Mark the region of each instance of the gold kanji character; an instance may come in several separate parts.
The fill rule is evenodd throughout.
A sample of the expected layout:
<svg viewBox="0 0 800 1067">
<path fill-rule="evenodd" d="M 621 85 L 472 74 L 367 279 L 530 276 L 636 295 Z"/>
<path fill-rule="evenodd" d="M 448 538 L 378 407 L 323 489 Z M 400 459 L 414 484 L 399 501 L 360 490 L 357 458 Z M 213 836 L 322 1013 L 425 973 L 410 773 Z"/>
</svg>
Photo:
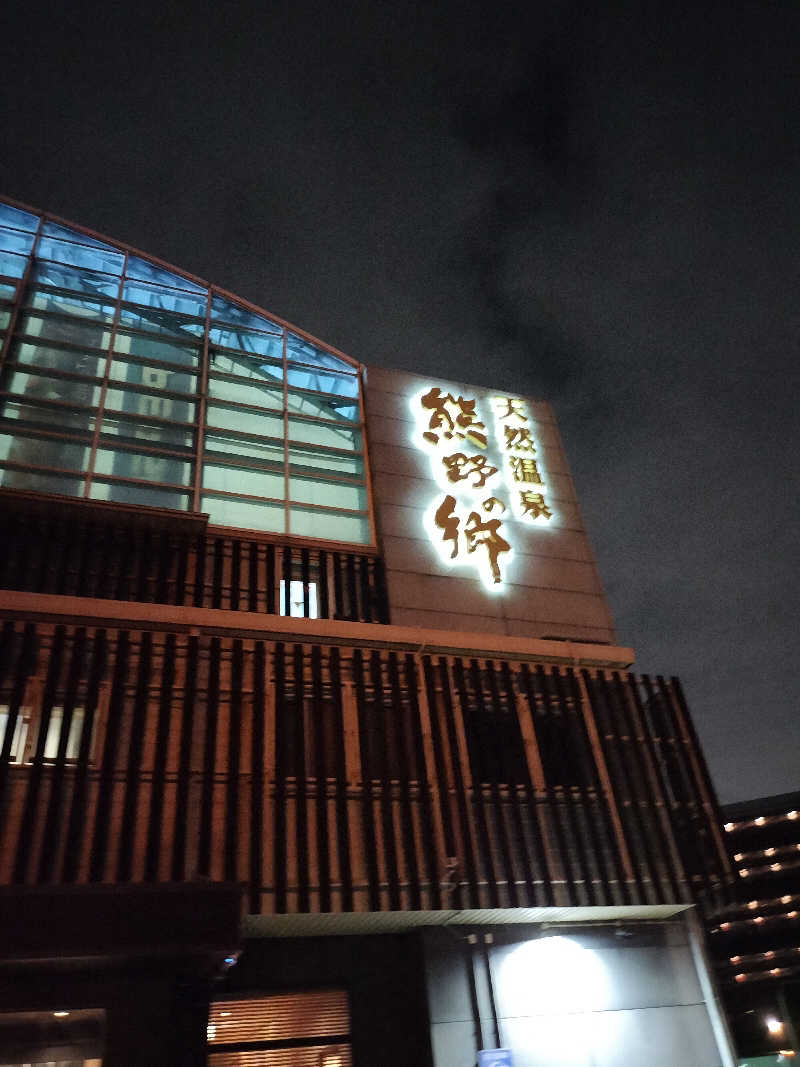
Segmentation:
<svg viewBox="0 0 800 1067">
<path fill-rule="evenodd" d="M 419 399 L 423 408 L 432 412 L 428 424 L 428 430 L 423 433 L 423 438 L 434 445 L 439 444 L 440 436 L 445 440 L 456 438 L 469 441 L 478 447 L 485 449 L 487 445 L 486 428 L 484 423 L 478 419 L 475 409 L 477 404 L 474 399 L 468 400 L 460 396 L 456 398 L 451 394 L 442 394 L 438 387 L 434 387 Z"/>
<path fill-rule="evenodd" d="M 528 516 L 532 519 L 543 517 L 547 519 L 551 517 L 552 513 L 546 504 L 542 494 L 527 490 L 528 491 L 520 491 L 520 504 L 522 517 Z"/>
<path fill-rule="evenodd" d="M 482 546 L 486 549 L 491 576 L 494 583 L 500 583 L 502 579 L 498 559 L 500 555 L 510 551 L 510 545 L 499 533 L 501 519 L 490 519 L 483 521 L 478 512 L 473 511 L 469 514 L 467 522 L 464 527 L 464 532 L 466 536 L 468 553 L 472 553 Z"/>
<path fill-rule="evenodd" d="M 504 426 L 505 450 L 530 453 L 535 453 L 535 448 L 529 427 L 518 427 Z"/>
<path fill-rule="evenodd" d="M 532 458 L 520 456 L 510 456 L 508 461 L 511 474 L 514 481 L 518 483 L 529 483 L 543 485 L 542 481 L 536 461 Z"/>
<path fill-rule="evenodd" d="M 453 548 L 450 558 L 454 559 L 458 554 L 458 531 L 460 520 L 454 513 L 456 502 L 452 495 L 446 495 L 434 515 L 434 521 L 436 526 L 443 531 L 442 541 L 452 540 Z"/>
<path fill-rule="evenodd" d="M 524 401 L 520 399 L 507 397 L 495 397 L 492 402 L 495 410 L 496 417 L 501 421 L 510 418 L 515 418 L 521 421 L 528 422 L 528 417 L 524 412 Z"/>
<path fill-rule="evenodd" d="M 507 506 L 498 498 L 493 496 L 483 501 L 482 506 L 487 513 L 492 513 L 498 505 L 502 512 L 505 512 Z"/>
<path fill-rule="evenodd" d="M 487 480 L 497 473 L 497 468 L 488 463 L 485 456 L 479 455 L 467 457 L 463 452 L 441 458 L 450 482 L 455 483 L 466 480 L 474 476 L 475 480 L 470 483 L 472 487 L 476 489 L 481 488 L 485 485 Z"/>
</svg>

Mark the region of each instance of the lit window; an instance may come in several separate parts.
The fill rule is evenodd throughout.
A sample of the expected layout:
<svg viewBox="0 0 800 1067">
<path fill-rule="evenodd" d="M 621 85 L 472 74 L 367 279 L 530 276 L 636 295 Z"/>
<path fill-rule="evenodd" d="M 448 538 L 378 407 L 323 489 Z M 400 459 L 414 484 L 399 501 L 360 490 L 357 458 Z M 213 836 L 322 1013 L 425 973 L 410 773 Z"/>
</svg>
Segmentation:
<svg viewBox="0 0 800 1067">
<path fill-rule="evenodd" d="M 14 729 L 14 735 L 11 743 L 9 760 L 13 763 L 29 763 L 34 759 L 37 743 L 37 725 L 34 712 L 28 706 L 19 709 Z M 55 760 L 58 754 L 63 718 L 63 706 L 54 706 L 51 710 L 44 747 L 43 758 L 48 761 Z M 84 711 L 83 707 L 75 707 L 73 711 L 64 756 L 66 760 L 74 761 L 78 758 L 83 731 Z M 0 748 L 4 744 L 8 721 L 8 705 L 0 705 Z"/>
<path fill-rule="evenodd" d="M 317 582 L 308 582 L 308 612 L 306 616 L 304 582 L 292 579 L 290 583 L 289 596 L 289 616 L 314 619 L 318 618 L 317 593 Z M 281 578 L 280 585 L 280 595 L 279 599 L 280 607 L 279 614 L 287 616 L 285 600 L 285 582 Z"/>
</svg>

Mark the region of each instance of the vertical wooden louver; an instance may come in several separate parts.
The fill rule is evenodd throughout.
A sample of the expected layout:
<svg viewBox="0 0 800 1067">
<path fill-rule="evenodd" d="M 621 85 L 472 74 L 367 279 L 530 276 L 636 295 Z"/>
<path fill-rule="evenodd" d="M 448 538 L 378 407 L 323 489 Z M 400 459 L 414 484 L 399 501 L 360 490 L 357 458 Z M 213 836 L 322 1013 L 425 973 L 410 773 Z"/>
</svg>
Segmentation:
<svg viewBox="0 0 800 1067">
<path fill-rule="evenodd" d="M 347 996 L 343 990 L 320 990 L 214 1002 L 210 1005 L 208 1026 L 209 1067 L 349 1067 L 352 1061 L 349 1041 L 350 1017 Z"/>
</svg>

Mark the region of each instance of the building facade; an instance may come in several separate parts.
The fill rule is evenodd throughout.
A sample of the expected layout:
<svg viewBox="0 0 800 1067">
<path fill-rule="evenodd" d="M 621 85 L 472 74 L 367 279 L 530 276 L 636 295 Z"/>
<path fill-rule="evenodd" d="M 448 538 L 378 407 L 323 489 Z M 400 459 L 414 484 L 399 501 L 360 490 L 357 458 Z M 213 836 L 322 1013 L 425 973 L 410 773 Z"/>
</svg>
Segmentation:
<svg viewBox="0 0 800 1067">
<path fill-rule="evenodd" d="M 724 829 L 741 883 L 741 890 L 732 904 L 714 914 L 709 923 L 710 943 L 728 1016 L 740 1052 L 748 1058 L 786 1053 L 800 1056 L 800 843 L 800 792 L 794 792 L 723 806 Z"/>
<path fill-rule="evenodd" d="M 618 644 L 587 539 L 552 410 L 541 401 L 361 365 L 258 308 L 132 249 L 18 205 L 0 206 L 0 502 L 3 548 L 0 558 L 0 903 L 0 1061 L 289 1067 L 416 1063 L 456 1067 L 506 1047 L 516 1066 L 727 1065 L 734 1062 L 692 909 L 725 907 L 734 878 L 714 794 L 678 680 L 632 674 L 633 652 Z"/>
</svg>

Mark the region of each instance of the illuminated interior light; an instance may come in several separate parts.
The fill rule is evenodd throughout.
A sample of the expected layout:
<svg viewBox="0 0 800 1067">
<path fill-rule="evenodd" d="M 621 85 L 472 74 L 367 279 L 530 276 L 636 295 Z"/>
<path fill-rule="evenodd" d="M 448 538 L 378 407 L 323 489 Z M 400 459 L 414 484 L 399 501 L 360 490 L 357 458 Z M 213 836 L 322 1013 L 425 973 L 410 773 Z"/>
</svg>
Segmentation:
<svg viewBox="0 0 800 1067">
<path fill-rule="evenodd" d="M 780 898 L 782 902 L 780 903 L 786 904 L 790 903 L 791 899 L 792 899 L 790 895 L 786 895 Z"/>
<path fill-rule="evenodd" d="M 784 1028 L 784 1023 L 774 1017 L 771 1016 L 766 1018 L 765 1022 L 767 1029 L 770 1034 L 777 1035 L 782 1033 Z"/>
<path fill-rule="evenodd" d="M 216 1034 L 216 1026 L 212 1023 L 207 1024 L 207 1040 L 212 1041 Z"/>
<path fill-rule="evenodd" d="M 798 811 L 794 810 L 788 812 L 786 817 L 789 819 L 794 820 L 798 818 Z"/>
<path fill-rule="evenodd" d="M 782 969 L 777 967 L 770 969 L 770 974 L 774 975 L 778 975 L 781 973 Z"/>
<path fill-rule="evenodd" d="M 772 958 L 775 956 L 775 952 L 772 950 L 767 950 L 769 951 L 765 951 L 762 955 L 766 958 Z"/>
<path fill-rule="evenodd" d="M 757 900 L 753 900 L 748 902 L 747 907 L 752 910 L 758 907 L 758 902 Z"/>
<path fill-rule="evenodd" d="M 777 862 L 770 865 L 770 869 L 773 871 L 777 871 L 781 869 L 782 866 L 780 862 Z"/>
<path fill-rule="evenodd" d="M 743 877 L 747 877 L 750 873 L 749 869 L 745 868 L 741 868 L 740 873 Z"/>
<path fill-rule="evenodd" d="M 70 1014 L 69 1011 L 63 1010 L 53 1011 L 53 1016 L 57 1018 L 62 1018 L 66 1017 Z"/>
<path fill-rule="evenodd" d="M 231 1016 L 232 1013 L 229 1011 L 221 1011 L 220 1014 L 221 1017 L 227 1017 Z"/>
<path fill-rule="evenodd" d="M 777 1055 L 787 1058 L 794 1057 L 796 1053 L 794 1050 L 788 1049 L 780 1049 Z"/>
<path fill-rule="evenodd" d="M 735 975 L 735 981 L 740 982 L 742 982 L 746 980 L 746 975 L 743 973 L 739 973 Z"/>
<path fill-rule="evenodd" d="M 728 823 L 724 824 L 724 830 L 727 832 L 732 832 L 734 829 L 734 824 L 732 823 Z"/>
<path fill-rule="evenodd" d="M 765 922 L 764 921 L 764 917 L 762 916 L 756 916 L 752 921 L 758 924 Z"/>
<path fill-rule="evenodd" d="M 739 862 L 743 860 L 744 857 L 742 853 L 738 853 L 734 855 L 734 857 L 735 861 Z"/>
<path fill-rule="evenodd" d="M 741 958 L 741 956 L 737 955 L 735 956 L 731 956 L 728 960 L 732 963 L 736 963 L 740 962 Z"/>
<path fill-rule="evenodd" d="M 759 816 L 754 820 L 755 824 L 755 825 L 760 826 L 764 825 L 766 821 L 765 817 L 761 816 Z"/>
<path fill-rule="evenodd" d="M 787 913 L 787 917 L 794 918 L 799 914 L 796 910 L 793 910 Z"/>
<path fill-rule="evenodd" d="M 775 847 L 771 847 L 764 850 L 764 854 L 768 856 L 771 856 L 775 854 Z"/>
<path fill-rule="evenodd" d="M 730 928 L 731 924 L 728 922 L 724 922 L 720 924 L 720 929 L 723 930 L 727 930 Z"/>
</svg>

